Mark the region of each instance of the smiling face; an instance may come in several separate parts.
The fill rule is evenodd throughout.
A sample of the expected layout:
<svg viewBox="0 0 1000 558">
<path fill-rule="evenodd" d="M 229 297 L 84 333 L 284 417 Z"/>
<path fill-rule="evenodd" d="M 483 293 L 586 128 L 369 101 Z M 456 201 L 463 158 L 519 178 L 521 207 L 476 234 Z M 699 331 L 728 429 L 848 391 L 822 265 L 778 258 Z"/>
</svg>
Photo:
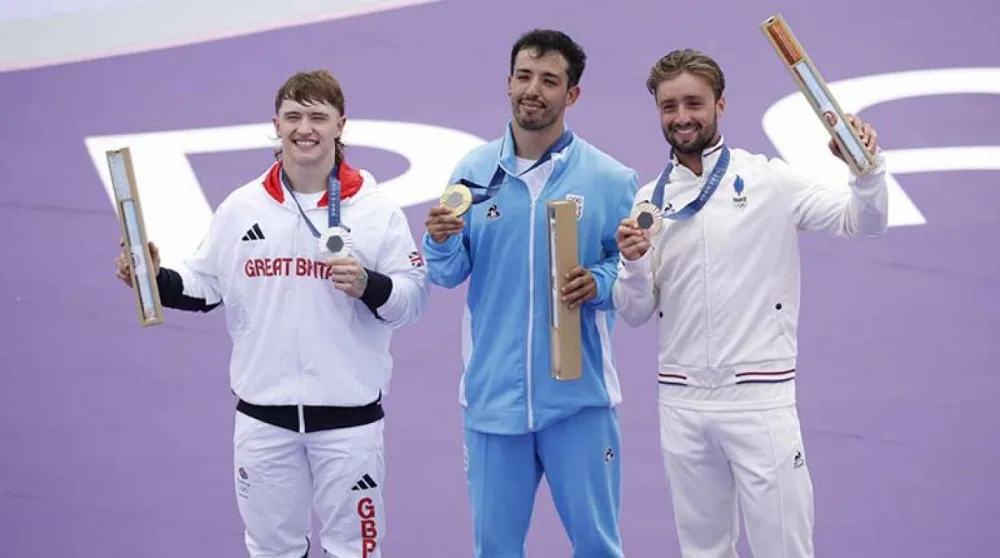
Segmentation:
<svg viewBox="0 0 1000 558">
<path fill-rule="evenodd" d="M 297 101 L 286 98 L 281 104 L 274 118 L 274 124 L 277 135 L 281 138 L 282 159 L 298 166 L 309 166 L 325 164 L 332 164 L 336 156 L 337 140 L 342 134 L 346 119 L 331 103 L 321 102 Z"/>
<path fill-rule="evenodd" d="M 343 145 L 340 139 L 346 122 L 344 94 L 338 82 L 328 70 L 318 70 L 310 72 L 299 72 L 290 77 L 278 90 L 275 97 L 273 122 L 276 134 L 281 142 L 278 155 L 285 163 L 295 166 L 331 166 L 343 160 Z"/>
<path fill-rule="evenodd" d="M 647 89 L 654 98 L 663 135 L 678 156 L 692 162 L 707 147 L 717 142 L 720 136 L 719 121 L 725 110 L 725 99 L 724 94 L 726 83 L 724 74 L 716 61 L 704 53 L 691 49 L 677 49 L 660 58 L 651 68 L 646 84 Z"/>
<path fill-rule="evenodd" d="M 521 128 L 531 131 L 538 131 L 554 126 L 561 126 L 565 109 L 576 102 L 580 89 L 578 85 L 570 86 L 569 66 L 567 61 L 559 51 L 552 50 L 540 55 L 538 49 L 526 48 L 518 52 L 514 60 L 512 73 L 508 80 L 508 91 L 514 120 Z"/>
<path fill-rule="evenodd" d="M 724 113 L 725 101 L 724 97 L 716 100 L 711 85 L 703 78 L 688 72 L 682 72 L 675 77 L 662 81 L 656 88 L 655 99 L 659 110 L 660 124 L 665 138 L 676 152 L 687 155 L 699 154 L 719 138 L 718 118 Z"/>
</svg>

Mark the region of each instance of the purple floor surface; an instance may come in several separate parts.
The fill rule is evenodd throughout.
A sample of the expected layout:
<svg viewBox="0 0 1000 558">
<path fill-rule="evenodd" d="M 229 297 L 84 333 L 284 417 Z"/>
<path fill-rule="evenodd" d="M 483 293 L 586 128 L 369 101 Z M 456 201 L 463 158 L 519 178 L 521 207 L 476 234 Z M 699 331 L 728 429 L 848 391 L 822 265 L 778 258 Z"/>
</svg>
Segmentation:
<svg viewBox="0 0 1000 558">
<path fill-rule="evenodd" d="M 995 20 L 1000 10 L 982 0 L 949 3 L 937 14 L 896 1 L 841 1 L 832 12 L 813 11 L 801 2 L 703 4 L 544 2 L 444 1 L 436 4 L 149 53 L 0 75 L 7 127 L 0 143 L 0 217 L 6 236 L 2 244 L 0 386 L 0 557 L 244 556 L 231 479 L 232 404 L 227 381 L 229 343 L 220 312 L 205 317 L 168 313 L 168 324 L 145 330 L 137 327 L 133 299 L 113 275 L 119 228 L 84 138 L 269 122 L 273 91 L 294 70 L 328 66 L 346 86 L 349 118 L 440 125 L 488 139 L 500 133 L 508 115 L 504 89 L 509 48 L 518 33 L 534 26 L 558 26 L 581 40 L 590 55 L 581 102 L 569 113 L 572 128 L 652 180 L 664 163 L 665 148 L 643 82 L 650 63 L 671 48 L 694 45 L 718 57 L 727 73 L 729 103 L 723 126 L 730 144 L 777 155 L 760 122 L 769 106 L 796 90 L 756 26 L 771 13 L 782 10 L 828 81 L 895 72 L 987 66 L 996 62 Z M 999 425 L 998 381 L 1000 306 L 996 291 L 1000 275 L 997 165 L 960 169 L 954 152 L 927 171 L 894 174 L 926 223 L 894 227 L 885 239 L 864 244 L 809 235 L 803 238 L 804 279 L 799 394 L 817 501 L 817 544 L 820 557 L 942 558 L 996 555 L 989 527 L 1000 517 L 1000 451 L 993 435 L 973 436 L 975 429 Z M 389 405 L 386 557 L 452 558 L 471 555 L 470 521 L 462 467 L 457 393 L 462 290 L 434 290 L 423 324 L 398 332 L 393 349 L 397 364 Z M 656 432 L 653 325 L 635 331 L 620 323 L 615 338 L 625 397 L 623 408 L 625 488 L 623 527 L 629 557 L 678 556 Z M 981 94 L 932 96 L 887 102 L 863 109 L 887 150 L 1000 145 L 1000 98 Z M 189 160 L 210 204 L 268 164 L 268 152 L 259 148 L 192 154 Z M 530 533 L 529 556 L 568 556 L 568 544 L 545 489 Z M 385 181 L 407 170 L 406 159 L 378 149 L 357 147 L 350 157 Z M 420 234 L 427 203 L 407 208 L 415 234 Z M 165 220 L 158 243 L 182 236 L 182 225 Z"/>
</svg>

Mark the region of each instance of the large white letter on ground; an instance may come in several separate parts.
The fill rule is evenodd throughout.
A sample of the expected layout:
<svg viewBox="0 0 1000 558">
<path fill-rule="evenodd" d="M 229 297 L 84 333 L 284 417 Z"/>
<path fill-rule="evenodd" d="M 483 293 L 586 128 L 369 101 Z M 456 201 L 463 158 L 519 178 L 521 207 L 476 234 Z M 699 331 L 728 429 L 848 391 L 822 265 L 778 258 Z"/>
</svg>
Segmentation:
<svg viewBox="0 0 1000 558">
<path fill-rule="evenodd" d="M 919 70 L 868 76 L 829 83 L 831 91 L 845 112 L 859 114 L 864 110 L 878 104 L 902 99 L 941 95 L 972 94 L 1000 94 L 1000 67 Z M 796 92 L 779 100 L 766 111 L 763 118 L 763 128 L 783 159 L 835 184 L 846 184 L 848 168 L 827 149 L 829 136 L 800 92 Z M 879 140 L 885 154 L 889 172 L 887 177 L 890 209 L 888 219 L 889 226 L 921 225 L 926 223 L 925 217 L 901 187 L 894 174 L 967 170 L 1000 170 L 1000 146 L 971 146 L 910 149 L 887 149 L 894 143 L 891 136 L 881 133 Z"/>
<path fill-rule="evenodd" d="M 207 230 L 213 211 L 187 158 L 189 154 L 272 148 L 276 146 L 273 124 L 256 124 L 85 138 L 85 145 L 102 181 L 110 203 L 115 207 L 105 154 L 106 150 L 130 147 L 149 237 L 160 249 L 162 265 L 174 265 L 197 247 Z M 444 127 L 402 122 L 365 120 L 347 120 L 343 140 L 348 145 L 392 151 L 407 159 L 409 167 L 403 174 L 379 184 L 403 207 L 438 199 L 454 167 L 465 154 L 486 141 L 469 133 Z"/>
</svg>

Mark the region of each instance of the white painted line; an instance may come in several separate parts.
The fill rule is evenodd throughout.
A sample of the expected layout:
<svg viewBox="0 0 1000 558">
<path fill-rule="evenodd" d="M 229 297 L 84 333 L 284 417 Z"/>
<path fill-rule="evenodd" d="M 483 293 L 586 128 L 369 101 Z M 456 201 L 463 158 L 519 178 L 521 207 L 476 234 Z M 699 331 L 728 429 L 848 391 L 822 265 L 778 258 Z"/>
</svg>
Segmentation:
<svg viewBox="0 0 1000 558">
<path fill-rule="evenodd" d="M 10 19 L 0 22 L 0 73 L 30 69 L 190 45 L 289 27 L 353 17 L 436 2 L 441 0 L 136 0 L 127 6 L 117 5 L 32 19 Z"/>
</svg>

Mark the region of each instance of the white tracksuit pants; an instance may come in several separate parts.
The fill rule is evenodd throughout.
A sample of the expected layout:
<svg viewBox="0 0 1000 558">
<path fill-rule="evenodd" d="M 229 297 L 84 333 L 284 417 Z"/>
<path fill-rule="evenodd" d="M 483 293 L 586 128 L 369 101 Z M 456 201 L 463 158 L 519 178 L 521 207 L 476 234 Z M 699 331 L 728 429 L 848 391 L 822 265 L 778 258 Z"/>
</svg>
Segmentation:
<svg viewBox="0 0 1000 558">
<path fill-rule="evenodd" d="M 745 411 L 703 411 L 676 407 L 660 402 L 661 445 L 672 499 L 682 558 L 735 558 L 741 507 L 752 554 L 756 558 L 813 558 L 813 489 L 806 461 L 797 411 L 795 405 L 765 410 Z"/>
<path fill-rule="evenodd" d="M 320 542 L 328 555 L 340 558 L 380 558 L 385 521 L 382 493 L 384 471 L 383 420 L 356 427 L 306 433 L 300 433 L 270 425 L 237 412 L 234 439 L 235 475 L 238 509 L 246 527 L 245 540 L 250 558 L 303 558 L 308 553 L 312 514 L 314 508 L 321 524 Z"/>
</svg>

